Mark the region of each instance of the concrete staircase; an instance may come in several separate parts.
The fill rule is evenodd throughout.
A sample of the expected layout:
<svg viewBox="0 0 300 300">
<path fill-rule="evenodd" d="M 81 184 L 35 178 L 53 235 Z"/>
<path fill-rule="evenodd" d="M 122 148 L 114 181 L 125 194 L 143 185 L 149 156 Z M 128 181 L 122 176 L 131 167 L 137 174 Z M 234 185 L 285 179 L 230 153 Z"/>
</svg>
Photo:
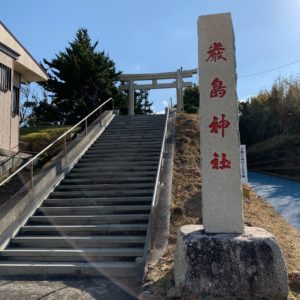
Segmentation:
<svg viewBox="0 0 300 300">
<path fill-rule="evenodd" d="M 105 131 L 81 158 L 71 171 L 60 183 L 11 240 L 6 249 L 0 252 L 0 275 L 17 275 L 32 274 L 55 275 L 101 275 L 122 277 L 135 276 L 135 259 L 143 255 L 147 227 L 156 174 L 158 166 L 165 124 L 165 115 L 155 115 L 151 116 L 117 116 L 111 123 Z"/>
</svg>

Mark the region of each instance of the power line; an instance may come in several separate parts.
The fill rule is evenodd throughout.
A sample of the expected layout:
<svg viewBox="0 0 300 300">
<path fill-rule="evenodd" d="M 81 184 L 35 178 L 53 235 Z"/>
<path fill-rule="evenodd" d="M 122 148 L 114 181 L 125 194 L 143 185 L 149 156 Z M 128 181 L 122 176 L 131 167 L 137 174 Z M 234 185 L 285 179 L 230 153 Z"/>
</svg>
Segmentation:
<svg viewBox="0 0 300 300">
<path fill-rule="evenodd" d="M 277 67 L 264 71 L 251 74 L 240 76 L 238 77 L 241 78 L 245 78 L 252 77 L 260 75 L 274 71 L 284 68 L 291 65 L 296 64 L 300 62 L 300 59 L 297 60 L 292 62 L 281 66 Z"/>
</svg>

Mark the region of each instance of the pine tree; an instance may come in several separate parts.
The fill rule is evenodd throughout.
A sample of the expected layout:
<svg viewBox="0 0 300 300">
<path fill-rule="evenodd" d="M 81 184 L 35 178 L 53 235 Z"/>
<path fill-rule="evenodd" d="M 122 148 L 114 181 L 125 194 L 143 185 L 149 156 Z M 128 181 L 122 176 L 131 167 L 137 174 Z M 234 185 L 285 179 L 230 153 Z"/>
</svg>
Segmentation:
<svg viewBox="0 0 300 300">
<path fill-rule="evenodd" d="M 148 98 L 149 96 L 149 91 L 147 90 L 138 90 L 140 91 L 135 91 L 134 95 L 135 103 L 135 114 L 144 114 L 142 115 L 152 114 L 153 112 L 151 108 L 151 107 L 153 104 L 153 102 L 150 102 Z"/>
<path fill-rule="evenodd" d="M 187 113 L 197 113 L 199 109 L 199 103 L 200 99 L 199 92 L 199 86 L 194 84 L 192 87 L 188 87 L 184 89 L 183 102 L 184 100 L 184 111 Z"/>
<path fill-rule="evenodd" d="M 88 33 L 87 29 L 80 28 L 76 34 L 74 41 L 69 43 L 69 45 L 63 52 L 59 52 L 51 61 L 44 59 L 44 63 L 49 75 L 49 79 L 46 83 L 42 84 L 45 88 L 52 96 L 52 104 L 56 106 L 59 112 L 59 122 L 62 124 L 72 124 L 76 123 L 104 101 L 110 97 L 118 97 L 118 91 L 115 85 L 119 74 L 116 70 L 114 62 L 103 52 L 98 52 L 96 49 L 98 42 L 93 44 Z"/>
</svg>

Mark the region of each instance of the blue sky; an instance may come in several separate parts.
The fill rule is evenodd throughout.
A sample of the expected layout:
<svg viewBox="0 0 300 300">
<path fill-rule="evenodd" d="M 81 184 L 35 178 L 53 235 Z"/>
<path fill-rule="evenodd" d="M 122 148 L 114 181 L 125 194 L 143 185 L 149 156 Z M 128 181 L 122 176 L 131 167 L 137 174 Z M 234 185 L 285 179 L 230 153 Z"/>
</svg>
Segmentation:
<svg viewBox="0 0 300 300">
<path fill-rule="evenodd" d="M 238 99 L 244 99 L 256 94 L 262 89 L 269 88 L 274 80 L 279 76 L 299 75 L 300 61 L 290 66 L 260 75 L 248 77 L 243 76 L 264 71 L 282 66 L 300 59 L 300 0 L 180 0 L 84 0 L 53 0 L 49 1 L 28 0 L 24 1 L 1 1 L 0 18 L 34 56 L 39 62 L 44 58 L 51 59 L 59 51 L 63 50 L 67 46 L 67 42 L 73 40 L 78 27 L 86 27 L 94 41 L 99 39 L 99 50 L 105 50 L 115 62 L 118 70 L 128 73 L 139 73 L 173 71 L 182 66 L 185 70 L 197 67 L 197 17 L 201 15 L 225 12 L 231 12 L 235 31 L 237 58 L 238 86 Z M 154 101 L 154 111 L 162 111 L 165 102 L 171 97 L 175 100 L 175 90 L 155 90 L 150 93 L 150 100 Z"/>
</svg>

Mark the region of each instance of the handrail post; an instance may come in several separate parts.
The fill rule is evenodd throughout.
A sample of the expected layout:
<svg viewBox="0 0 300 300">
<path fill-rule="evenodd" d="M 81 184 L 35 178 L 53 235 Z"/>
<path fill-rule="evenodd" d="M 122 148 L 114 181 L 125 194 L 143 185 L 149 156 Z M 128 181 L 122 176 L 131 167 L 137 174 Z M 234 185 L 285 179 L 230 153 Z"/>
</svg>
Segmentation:
<svg viewBox="0 0 300 300">
<path fill-rule="evenodd" d="M 162 179 L 163 167 L 163 161 L 162 161 L 160 170 L 159 173 L 160 171 L 159 178 L 159 185 L 163 184 L 162 183 Z"/>
<path fill-rule="evenodd" d="M 85 119 L 85 135 L 87 135 L 87 119 Z"/>
<path fill-rule="evenodd" d="M 66 134 L 64 137 L 64 144 L 63 142 L 64 146 L 64 156 L 66 160 L 67 157 L 67 147 L 66 143 L 67 139 L 66 138 Z"/>
<path fill-rule="evenodd" d="M 33 167 L 33 161 L 31 161 L 30 166 L 30 188 L 32 191 L 33 187 L 33 170 L 34 172 Z"/>
<path fill-rule="evenodd" d="M 102 107 L 100 107 L 100 127 L 102 127 Z"/>
<path fill-rule="evenodd" d="M 149 242 L 150 246 L 150 250 L 153 249 L 154 237 L 154 222 L 152 220 L 154 212 L 153 213 L 150 219 L 150 240 Z"/>
</svg>

